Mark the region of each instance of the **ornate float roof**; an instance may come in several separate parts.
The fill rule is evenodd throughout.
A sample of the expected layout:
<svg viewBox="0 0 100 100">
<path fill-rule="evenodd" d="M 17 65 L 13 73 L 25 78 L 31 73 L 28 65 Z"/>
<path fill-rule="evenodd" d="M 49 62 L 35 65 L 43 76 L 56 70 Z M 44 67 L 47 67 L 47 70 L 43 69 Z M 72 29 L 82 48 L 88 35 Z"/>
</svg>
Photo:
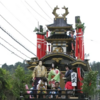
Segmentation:
<svg viewBox="0 0 100 100">
<path fill-rule="evenodd" d="M 66 42 L 70 41 L 74 41 L 74 39 L 65 34 L 53 34 L 47 38 L 46 39 L 47 42 L 58 41 L 68 41 Z"/>
<path fill-rule="evenodd" d="M 72 26 L 71 24 L 67 24 L 67 17 L 64 21 L 64 18 L 58 18 L 55 20 L 54 18 L 54 23 L 49 25 L 47 25 L 47 27 L 50 31 L 54 31 L 56 29 L 63 29 L 67 31 L 71 30 Z"/>
<path fill-rule="evenodd" d="M 47 67 L 48 70 L 49 65 L 50 67 L 52 62 L 56 62 L 58 67 L 58 68 L 63 69 L 60 71 L 64 71 L 65 70 L 64 66 L 65 64 L 69 65 L 72 69 L 79 67 L 81 67 L 84 71 L 88 71 L 91 70 L 89 65 L 87 61 L 78 60 L 72 57 L 67 54 L 59 53 L 51 53 L 53 54 L 48 54 L 42 58 L 40 59 L 43 61 L 43 65 Z M 37 66 L 38 62 L 36 61 L 30 64 L 28 65 L 30 66 L 26 66 L 30 69 L 34 69 L 35 66 Z"/>
<path fill-rule="evenodd" d="M 57 29 L 63 29 L 67 31 L 71 30 L 72 26 L 72 24 L 67 24 L 67 20 L 66 15 L 68 15 L 69 11 L 68 13 L 68 8 L 64 7 L 66 6 L 62 7 L 62 9 L 65 9 L 65 13 L 63 14 L 62 14 L 61 18 L 56 12 L 56 10 L 59 9 L 57 5 L 55 8 L 54 8 L 52 13 L 54 14 L 55 18 L 54 19 L 54 23 L 49 25 L 47 25 L 47 28 L 51 31 L 55 31 Z"/>
</svg>

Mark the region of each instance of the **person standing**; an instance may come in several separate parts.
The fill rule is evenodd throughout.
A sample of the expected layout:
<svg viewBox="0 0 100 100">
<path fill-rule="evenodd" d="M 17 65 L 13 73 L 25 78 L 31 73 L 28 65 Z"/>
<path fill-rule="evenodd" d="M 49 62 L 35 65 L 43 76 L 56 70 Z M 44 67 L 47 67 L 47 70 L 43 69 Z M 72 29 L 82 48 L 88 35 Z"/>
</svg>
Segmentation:
<svg viewBox="0 0 100 100">
<path fill-rule="evenodd" d="M 55 63 L 52 63 L 52 67 L 49 73 L 48 74 L 48 85 L 52 87 L 55 87 L 55 82 L 59 82 L 60 84 L 60 71 L 56 68 L 55 67 Z"/>
<path fill-rule="evenodd" d="M 67 81 L 71 81 L 71 74 L 72 70 L 71 70 L 69 65 L 65 65 L 65 69 L 66 69 L 65 75 L 63 75 L 63 80 L 64 78 L 66 84 Z"/>
<path fill-rule="evenodd" d="M 38 66 L 35 67 L 33 71 L 32 78 L 33 76 L 34 85 L 34 89 L 37 89 L 37 85 L 39 81 L 40 80 L 44 77 L 47 78 L 47 71 L 46 67 L 42 65 L 42 60 L 39 60 L 39 62 Z"/>
</svg>

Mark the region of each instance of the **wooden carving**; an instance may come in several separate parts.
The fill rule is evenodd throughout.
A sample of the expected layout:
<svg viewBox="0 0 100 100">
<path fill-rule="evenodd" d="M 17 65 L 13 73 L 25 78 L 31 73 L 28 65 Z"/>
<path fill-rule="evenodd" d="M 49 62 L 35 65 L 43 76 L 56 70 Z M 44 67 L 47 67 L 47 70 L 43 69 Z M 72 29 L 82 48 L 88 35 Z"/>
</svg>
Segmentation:
<svg viewBox="0 0 100 100">
<path fill-rule="evenodd" d="M 63 59 L 61 58 L 53 58 L 51 59 L 57 62 L 58 62 Z"/>
<path fill-rule="evenodd" d="M 64 17 L 65 20 L 66 15 L 68 15 L 69 14 L 68 9 L 68 7 L 67 9 L 64 5 L 64 7 L 61 8 L 64 9 L 65 9 L 65 13 L 61 15 Z"/>
<path fill-rule="evenodd" d="M 56 12 L 57 9 L 59 9 L 58 6 L 56 6 L 53 11 L 52 14 L 54 14 L 55 18 L 57 18 L 59 16 Z"/>
</svg>

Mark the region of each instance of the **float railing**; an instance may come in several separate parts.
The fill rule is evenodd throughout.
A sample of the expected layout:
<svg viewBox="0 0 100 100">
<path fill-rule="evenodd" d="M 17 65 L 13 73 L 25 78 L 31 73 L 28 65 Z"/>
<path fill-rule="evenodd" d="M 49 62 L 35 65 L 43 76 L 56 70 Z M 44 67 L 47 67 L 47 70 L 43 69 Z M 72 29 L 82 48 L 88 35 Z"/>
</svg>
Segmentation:
<svg viewBox="0 0 100 100">
<path fill-rule="evenodd" d="M 56 99 L 61 100 L 63 99 L 68 100 L 90 100 L 87 98 L 87 94 L 85 93 L 80 93 L 81 90 L 76 89 L 70 90 L 54 90 L 49 89 L 47 90 L 26 90 L 26 92 L 29 91 L 31 91 L 31 93 L 26 93 L 22 91 L 20 91 L 20 97 L 16 99 L 19 100 L 52 100 L 50 99 L 54 100 Z M 55 94 L 51 94 L 49 93 L 51 92 L 55 93 L 53 92 L 55 91 L 56 93 Z M 39 92 L 39 93 L 36 92 L 40 91 Z M 46 93 L 43 93 L 44 92 Z"/>
</svg>

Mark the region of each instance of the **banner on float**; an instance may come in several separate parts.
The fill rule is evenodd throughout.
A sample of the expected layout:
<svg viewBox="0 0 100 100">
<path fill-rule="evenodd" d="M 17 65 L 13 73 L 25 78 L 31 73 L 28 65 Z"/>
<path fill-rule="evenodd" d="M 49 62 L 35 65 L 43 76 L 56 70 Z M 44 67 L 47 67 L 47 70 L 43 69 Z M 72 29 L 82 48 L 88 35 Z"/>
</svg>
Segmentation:
<svg viewBox="0 0 100 100">
<path fill-rule="evenodd" d="M 76 72 L 72 72 L 71 74 L 71 78 L 72 86 L 77 86 L 77 73 Z"/>
</svg>

